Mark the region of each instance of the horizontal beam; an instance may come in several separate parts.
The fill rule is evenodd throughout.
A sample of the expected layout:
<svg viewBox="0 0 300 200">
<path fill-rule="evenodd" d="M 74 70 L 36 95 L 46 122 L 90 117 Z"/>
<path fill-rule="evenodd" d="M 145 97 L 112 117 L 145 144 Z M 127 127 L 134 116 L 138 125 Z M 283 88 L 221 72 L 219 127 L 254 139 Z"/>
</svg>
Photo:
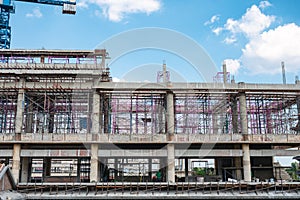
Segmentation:
<svg viewBox="0 0 300 200">
<path fill-rule="evenodd" d="M 130 149 L 122 150 L 124 149 L 114 150 L 104 149 L 100 149 L 98 152 L 99 157 L 114 158 L 125 157 L 130 158 L 130 157 L 134 158 L 153 157 L 167 157 L 167 149 L 143 149 L 139 150 L 135 149 Z M 242 157 L 242 150 L 238 149 L 197 149 L 199 150 L 191 149 L 175 149 L 175 158 L 186 157 L 194 158 L 217 157 Z M 54 158 L 59 157 L 90 157 L 90 150 L 84 149 L 79 150 L 69 149 L 62 149 L 58 150 L 54 149 L 43 150 L 31 149 L 21 149 L 21 157 L 50 157 Z M 300 155 L 300 150 L 272 150 L 263 149 L 259 150 L 250 150 L 250 156 L 255 157 L 260 157 L 283 156 L 295 156 Z M 13 150 L 6 149 L 0 151 L 0 157 L 12 157 Z"/>
</svg>

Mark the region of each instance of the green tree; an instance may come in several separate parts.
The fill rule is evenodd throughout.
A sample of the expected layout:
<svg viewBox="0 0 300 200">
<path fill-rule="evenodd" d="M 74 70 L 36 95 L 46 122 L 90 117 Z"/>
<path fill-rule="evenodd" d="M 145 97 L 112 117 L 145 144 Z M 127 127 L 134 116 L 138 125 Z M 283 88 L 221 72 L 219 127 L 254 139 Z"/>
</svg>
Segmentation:
<svg viewBox="0 0 300 200">
<path fill-rule="evenodd" d="M 289 175 L 290 175 L 293 180 L 299 180 L 299 177 L 297 172 L 300 171 L 299 168 L 299 164 L 297 162 L 293 162 L 292 164 L 291 162 L 291 168 L 287 169 L 286 170 Z"/>
</svg>

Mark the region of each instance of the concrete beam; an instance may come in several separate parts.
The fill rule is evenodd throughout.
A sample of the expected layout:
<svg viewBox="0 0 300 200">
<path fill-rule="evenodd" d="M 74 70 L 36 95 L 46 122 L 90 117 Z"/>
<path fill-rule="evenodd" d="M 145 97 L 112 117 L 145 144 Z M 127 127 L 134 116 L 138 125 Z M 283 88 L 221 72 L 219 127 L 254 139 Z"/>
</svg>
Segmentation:
<svg viewBox="0 0 300 200">
<path fill-rule="evenodd" d="M 196 158 L 203 157 L 243 157 L 243 152 L 239 149 L 216 149 L 210 150 L 202 149 L 196 150 L 192 149 L 188 150 L 184 149 L 175 149 L 175 158 L 186 157 Z M 134 149 L 126 150 L 114 150 L 102 149 L 98 151 L 98 157 L 134 157 L 138 158 L 145 157 L 167 157 L 167 149 L 147 149 L 138 150 Z M 20 157 L 59 157 L 63 158 L 68 157 L 90 157 L 90 150 L 74 150 L 64 149 L 58 150 L 54 149 L 44 150 L 26 149 L 22 149 Z M 293 156 L 300 155 L 300 150 L 279 150 L 261 149 L 259 150 L 249 150 L 250 156 L 259 157 L 282 156 Z M 0 150 L 0 157 L 12 157 L 13 150 Z"/>
</svg>

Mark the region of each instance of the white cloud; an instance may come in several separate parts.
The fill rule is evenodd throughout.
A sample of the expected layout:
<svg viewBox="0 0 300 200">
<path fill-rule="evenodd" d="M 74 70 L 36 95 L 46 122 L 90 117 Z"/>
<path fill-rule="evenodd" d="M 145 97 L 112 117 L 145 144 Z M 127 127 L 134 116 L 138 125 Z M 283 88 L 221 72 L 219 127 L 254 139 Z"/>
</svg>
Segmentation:
<svg viewBox="0 0 300 200">
<path fill-rule="evenodd" d="M 122 21 L 127 14 L 138 13 L 145 13 L 148 15 L 152 13 L 153 12 L 158 11 L 161 7 L 161 5 L 160 0 L 107 0 L 83 0 L 79 2 L 79 6 L 87 8 L 89 3 L 90 4 L 94 4 L 98 5 L 101 9 L 102 11 L 102 15 L 109 19 L 111 21 L 118 22 Z"/>
<path fill-rule="evenodd" d="M 259 8 L 263 9 L 269 7 L 273 5 L 268 1 L 261 1 L 259 4 Z"/>
<path fill-rule="evenodd" d="M 41 12 L 39 7 L 37 7 L 33 9 L 31 13 L 27 13 L 26 16 L 26 17 L 33 18 L 41 18 L 43 15 Z"/>
<path fill-rule="evenodd" d="M 291 72 L 295 72 L 300 70 L 300 42 L 299 38 L 300 34 L 300 26 L 293 23 L 290 23 L 264 32 L 256 38 L 252 38 L 242 51 L 243 55 L 240 58 L 244 66 L 251 72 L 255 74 L 262 73 L 268 74 L 272 74 L 281 73 L 281 68 L 280 64 L 283 60 L 286 64 L 286 71 Z"/>
<path fill-rule="evenodd" d="M 230 36 L 232 37 L 226 37 L 223 42 L 227 44 L 231 44 L 237 41 L 236 37 L 234 36 Z"/>
<path fill-rule="evenodd" d="M 226 21 L 228 22 L 224 25 L 224 29 L 228 30 L 234 36 L 239 33 L 240 33 L 244 34 L 247 38 L 251 38 L 260 34 L 261 32 L 270 27 L 271 23 L 275 21 L 275 16 L 270 16 L 263 14 L 260 10 L 256 5 L 252 5 L 251 8 L 248 8 L 245 14 L 238 20 L 231 19 L 231 18 Z"/>
<path fill-rule="evenodd" d="M 218 27 L 214 29 L 211 31 L 217 35 L 217 36 L 222 32 L 223 28 L 222 27 Z"/>
<path fill-rule="evenodd" d="M 205 22 L 204 24 L 205 26 L 208 25 L 212 24 L 219 20 L 220 19 L 219 15 L 215 15 L 213 16 L 212 16 L 210 20 Z"/>
<path fill-rule="evenodd" d="M 236 75 L 241 66 L 240 61 L 236 59 L 225 59 L 224 61 L 226 65 L 227 72 L 230 72 L 231 75 Z"/>
</svg>

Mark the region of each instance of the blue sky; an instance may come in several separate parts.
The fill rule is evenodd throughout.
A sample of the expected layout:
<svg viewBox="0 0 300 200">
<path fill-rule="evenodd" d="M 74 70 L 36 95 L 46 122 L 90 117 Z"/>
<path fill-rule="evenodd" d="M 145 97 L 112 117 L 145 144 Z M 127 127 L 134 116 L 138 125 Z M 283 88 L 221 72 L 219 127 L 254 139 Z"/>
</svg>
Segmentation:
<svg viewBox="0 0 300 200">
<path fill-rule="evenodd" d="M 12 39 L 11 48 L 42 49 L 94 49 L 105 40 L 123 32 L 146 27 L 155 27 L 173 30 L 190 38 L 199 44 L 207 53 L 220 72 L 224 60 L 229 71 L 235 78 L 236 82 L 273 83 L 282 83 L 281 66 L 281 61 L 285 62 L 287 77 L 287 83 L 294 83 L 295 76 L 300 74 L 300 1 L 294 0 L 247 1 L 242 0 L 128 0 L 77 0 L 77 15 L 65 15 L 61 14 L 62 7 L 20 2 L 15 2 L 16 12 L 11 15 Z M 172 77 L 178 77 L 171 80 L 201 81 L 187 61 L 169 52 L 150 49 L 145 49 L 128 53 L 112 63 L 108 62 L 113 77 L 124 80 L 156 80 L 156 74 L 164 60 L 167 64 Z M 204 77 L 205 81 L 212 81 L 212 77 Z M 178 41 L 178 46 L 184 45 Z"/>
</svg>

